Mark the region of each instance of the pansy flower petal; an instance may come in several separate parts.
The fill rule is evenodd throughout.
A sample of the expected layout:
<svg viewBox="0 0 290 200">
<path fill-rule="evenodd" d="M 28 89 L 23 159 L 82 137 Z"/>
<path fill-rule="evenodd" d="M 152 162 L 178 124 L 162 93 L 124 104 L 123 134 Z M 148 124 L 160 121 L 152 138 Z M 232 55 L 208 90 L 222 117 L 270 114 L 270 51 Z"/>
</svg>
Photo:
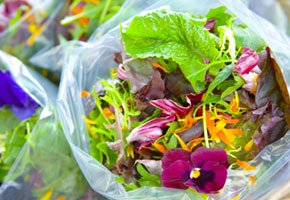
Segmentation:
<svg viewBox="0 0 290 200">
<path fill-rule="evenodd" d="M 187 162 L 183 160 L 177 160 L 171 165 L 167 168 L 163 170 L 161 177 L 161 181 L 163 186 L 166 187 L 180 189 L 185 189 L 188 187 L 183 184 L 190 178 L 190 173 L 192 169 L 191 165 Z"/>
<path fill-rule="evenodd" d="M 31 101 L 29 101 L 28 105 L 25 107 L 19 107 L 13 106 L 12 105 L 11 110 L 14 114 L 19 120 L 24 120 L 30 118 L 34 113 L 38 106 L 38 104 L 33 100 Z"/>
<path fill-rule="evenodd" d="M 161 162 L 162 160 L 162 168 L 165 169 L 171 166 L 174 162 L 178 160 L 182 160 L 188 162 L 189 164 L 190 160 L 190 155 L 191 153 L 187 151 L 180 149 L 172 148 L 174 149 L 171 149 L 167 150 L 163 156 Z"/>
<path fill-rule="evenodd" d="M 205 171 L 210 171 L 214 173 L 214 180 L 206 184 L 204 189 L 203 192 L 208 193 L 215 193 L 219 190 L 222 189 L 225 184 L 227 176 L 227 169 L 222 165 L 218 165 L 214 162 L 213 161 L 209 161 L 204 164 L 202 169 Z"/>
<path fill-rule="evenodd" d="M 228 158 L 226 152 L 222 149 L 218 149 L 210 148 L 200 147 L 191 154 L 191 160 L 193 164 L 194 167 L 198 167 L 201 168 L 204 163 L 209 160 L 218 162 L 219 164 L 223 165 L 227 168 L 229 167 Z"/>
</svg>

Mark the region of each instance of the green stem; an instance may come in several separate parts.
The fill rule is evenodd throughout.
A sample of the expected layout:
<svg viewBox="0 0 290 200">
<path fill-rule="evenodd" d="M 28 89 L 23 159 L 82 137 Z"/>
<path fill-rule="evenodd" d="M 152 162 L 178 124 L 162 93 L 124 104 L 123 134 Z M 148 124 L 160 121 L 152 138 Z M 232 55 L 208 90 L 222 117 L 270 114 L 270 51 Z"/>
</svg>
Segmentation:
<svg viewBox="0 0 290 200">
<path fill-rule="evenodd" d="M 112 1 L 113 0 L 107 0 L 103 10 L 99 19 L 99 22 L 101 22 L 105 16 L 107 12 Z"/>
<path fill-rule="evenodd" d="M 204 103 L 203 108 L 203 123 L 204 135 L 205 139 L 206 147 L 209 148 L 209 144 L 208 135 L 206 123 L 206 106 Z"/>
</svg>

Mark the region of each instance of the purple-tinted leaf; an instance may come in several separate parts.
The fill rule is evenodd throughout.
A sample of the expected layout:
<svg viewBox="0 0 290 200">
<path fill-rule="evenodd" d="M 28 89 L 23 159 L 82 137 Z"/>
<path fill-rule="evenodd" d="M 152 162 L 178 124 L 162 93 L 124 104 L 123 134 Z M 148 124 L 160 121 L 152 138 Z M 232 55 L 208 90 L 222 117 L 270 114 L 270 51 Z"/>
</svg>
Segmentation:
<svg viewBox="0 0 290 200">
<path fill-rule="evenodd" d="M 233 71 L 235 71 L 239 73 L 241 75 L 249 73 L 258 63 L 259 62 L 259 58 L 258 54 L 254 51 L 247 47 L 243 47 L 242 50 L 242 54 L 239 59 L 236 65 L 234 66 Z"/>
<path fill-rule="evenodd" d="M 248 92 L 243 89 L 242 89 L 238 91 L 239 98 L 241 103 L 245 106 L 250 109 L 256 109 L 255 98 L 250 96 Z M 232 100 L 232 97 L 231 98 Z"/>
<path fill-rule="evenodd" d="M 171 73 L 166 76 L 166 95 L 165 93 L 166 98 L 171 98 L 172 96 L 177 98 L 181 95 L 185 95 L 194 92 L 192 87 L 190 83 L 185 77 L 183 73 L 181 72 L 179 68 L 173 73 Z"/>
<path fill-rule="evenodd" d="M 191 140 L 196 138 L 201 137 L 201 136 L 203 133 L 203 126 L 202 121 L 200 121 L 195 124 L 189 129 L 185 131 L 178 134 L 179 136 L 185 143 Z"/>
<path fill-rule="evenodd" d="M 171 100 L 165 99 L 154 100 L 150 101 L 150 105 L 151 104 L 156 107 L 157 107 L 163 111 L 161 112 L 165 115 L 178 114 L 182 117 L 186 115 L 189 111 L 193 104 L 196 104 L 200 102 L 202 98 L 202 96 L 204 92 L 197 94 L 190 94 L 186 95 L 186 100 L 188 104 L 188 106 L 184 107 L 179 105 L 175 102 Z"/>
<path fill-rule="evenodd" d="M 140 143 L 152 143 L 162 135 L 162 128 L 165 128 L 167 123 L 171 122 L 175 120 L 175 116 L 174 115 L 170 115 L 170 116 L 160 118 L 156 118 L 147 122 L 144 124 L 132 130 L 132 131 L 128 137 L 126 139 L 128 143 L 130 143 L 136 141 Z"/>
<path fill-rule="evenodd" d="M 4 4 L 5 9 L 4 10 L 3 14 L 8 17 L 11 18 L 13 18 L 15 13 L 18 9 L 19 7 L 23 5 L 30 6 L 26 1 L 6 1 Z"/>
<path fill-rule="evenodd" d="M 147 94 L 146 95 L 146 96 L 148 100 L 155 99 L 159 99 L 164 98 L 164 93 L 165 89 L 164 82 L 159 71 L 154 69 L 153 72 L 152 76 L 152 80 L 149 86 L 149 89 Z"/>
<path fill-rule="evenodd" d="M 121 64 L 119 64 L 117 71 L 118 78 L 122 80 L 127 80 L 128 79 L 127 74 L 125 70 L 123 65 Z"/>
<path fill-rule="evenodd" d="M 214 31 L 215 26 L 216 22 L 216 20 L 214 19 L 210 19 L 209 22 L 208 20 L 204 26 L 204 28 L 208 29 L 212 34 Z"/>
</svg>

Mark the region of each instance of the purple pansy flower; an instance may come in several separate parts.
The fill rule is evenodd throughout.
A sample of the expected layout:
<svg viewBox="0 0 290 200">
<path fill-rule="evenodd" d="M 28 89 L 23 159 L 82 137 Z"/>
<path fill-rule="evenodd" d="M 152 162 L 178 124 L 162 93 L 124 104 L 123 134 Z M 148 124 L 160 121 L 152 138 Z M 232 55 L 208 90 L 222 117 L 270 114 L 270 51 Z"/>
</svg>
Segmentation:
<svg viewBox="0 0 290 200">
<path fill-rule="evenodd" d="M 10 71 L 2 72 L 0 69 L 0 86 L 1 84 L 0 91 L 0 107 L 5 106 L 3 105 L 8 105 L 11 110 L 19 120 L 23 120 L 28 118 L 32 116 L 38 106 L 38 104 L 28 95 L 22 90 L 12 78 L 9 72 Z"/>
<path fill-rule="evenodd" d="M 181 149 L 171 149 L 167 150 L 163 156 L 162 161 L 162 165 L 163 171 L 161 177 L 162 185 L 165 187 L 180 189 L 186 189 L 190 187 L 194 188 L 197 192 L 210 193 L 217 193 L 218 190 L 222 189 L 226 181 L 227 175 L 227 168 L 229 167 L 228 158 L 226 152 L 222 149 L 210 149 L 203 147 L 201 147 L 193 152 L 189 152 Z"/>
</svg>

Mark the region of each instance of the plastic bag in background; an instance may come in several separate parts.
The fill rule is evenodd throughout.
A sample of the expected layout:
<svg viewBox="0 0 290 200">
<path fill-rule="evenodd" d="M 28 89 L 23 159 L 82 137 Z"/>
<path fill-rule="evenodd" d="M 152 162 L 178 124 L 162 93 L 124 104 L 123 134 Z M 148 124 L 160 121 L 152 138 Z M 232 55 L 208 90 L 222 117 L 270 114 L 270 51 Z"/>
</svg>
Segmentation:
<svg viewBox="0 0 290 200">
<path fill-rule="evenodd" d="M 287 0 L 243 0 L 243 1 L 248 7 L 251 10 L 260 16 L 264 17 L 266 19 L 277 26 L 278 27 L 283 31 L 289 35 L 290 35 L 290 26 L 289 22 L 290 18 L 290 2 Z"/>
<path fill-rule="evenodd" d="M 43 107 L 43 109 L 36 124 L 29 134 L 27 141 L 18 156 L 0 189 L 0 200 L 22 200 L 41 199 L 41 197 L 46 196 L 46 199 L 50 199 L 50 195 L 53 199 L 64 196 L 67 199 L 93 199 L 96 195 L 90 191 L 88 184 L 81 173 L 78 166 L 75 161 L 68 144 L 65 138 L 54 107 L 57 93 L 57 88 L 50 82 L 43 77 L 27 67 L 16 58 L 1 51 L 0 52 L 0 58 L 1 66 L 9 70 L 14 79 L 29 95 Z"/>
<path fill-rule="evenodd" d="M 99 26 L 92 34 L 88 40 L 88 42 L 92 42 L 99 38 L 111 29 L 117 26 L 122 22 L 128 19 L 146 8 L 155 3 L 159 0 L 136 0 L 134 1 L 130 0 L 126 0 L 120 9 L 120 11 L 115 15 L 104 23 Z M 31 57 L 29 61 L 33 64 L 39 67 L 49 69 L 60 74 L 64 63 L 64 58 L 67 50 L 80 45 L 83 43 L 80 41 L 69 41 L 64 43 L 50 49 L 46 51 L 43 51 Z"/>
<path fill-rule="evenodd" d="M 94 159 L 90 154 L 89 145 L 90 143 L 87 129 L 85 123 L 82 118 L 85 114 L 84 102 L 80 94 L 82 90 L 90 91 L 99 78 L 109 78 L 109 69 L 115 67 L 114 59 L 114 52 L 120 51 L 120 34 L 119 27 L 116 27 L 99 39 L 90 43 L 83 43 L 81 47 L 72 50 L 67 56 L 63 73 L 57 104 L 61 122 L 67 139 L 72 149 L 74 155 L 82 171 L 88 182 L 95 191 L 111 199 L 198 199 L 202 198 L 198 194 L 185 191 L 175 190 L 163 188 L 143 187 L 129 192 L 126 192 L 121 184 L 114 182 L 114 175 L 106 168 Z M 211 197 L 211 199 L 227 199 L 231 197 L 236 197 L 239 193 L 242 200 L 249 198 L 254 199 L 264 194 L 264 191 L 270 190 L 275 186 L 271 181 L 274 177 L 277 183 L 284 178 L 284 174 L 289 174 L 290 167 L 282 169 L 283 166 L 288 166 L 290 156 L 289 145 L 289 139 L 290 131 L 282 139 L 270 145 L 259 154 L 250 164 L 257 166 L 258 170 L 254 171 L 245 171 L 241 170 L 229 171 L 227 184 L 220 194 Z M 223 5 L 227 6 L 228 10 L 236 14 L 240 21 L 245 23 L 255 32 L 264 39 L 271 49 L 280 66 L 288 86 L 290 85 L 290 67 L 290 45 L 289 38 L 267 21 L 251 12 L 244 4 L 239 1 L 223 0 L 208 0 L 200 1 L 196 0 L 192 1 L 186 0 L 179 1 L 178 4 L 173 0 L 161 0 L 145 10 L 157 9 L 162 6 L 169 6 L 175 11 L 191 12 L 195 14 L 205 14 L 209 9 Z M 257 179 L 257 183 L 252 185 L 247 175 L 254 175 Z M 256 191 L 254 195 L 252 191 Z"/>
<path fill-rule="evenodd" d="M 0 45 L 1 49 L 17 57 L 25 63 L 27 63 L 29 58 L 36 53 L 47 50 L 56 44 L 57 36 L 55 33 L 59 22 L 58 16 L 62 14 L 62 11 L 65 1 L 61 0 L 45 0 L 43 1 L 39 0 L 33 1 L 29 0 L 25 1 L 15 1 L 7 0 L 0 5 L 1 18 L 0 19 L 1 27 L 5 30 L 0 31 Z"/>
</svg>

